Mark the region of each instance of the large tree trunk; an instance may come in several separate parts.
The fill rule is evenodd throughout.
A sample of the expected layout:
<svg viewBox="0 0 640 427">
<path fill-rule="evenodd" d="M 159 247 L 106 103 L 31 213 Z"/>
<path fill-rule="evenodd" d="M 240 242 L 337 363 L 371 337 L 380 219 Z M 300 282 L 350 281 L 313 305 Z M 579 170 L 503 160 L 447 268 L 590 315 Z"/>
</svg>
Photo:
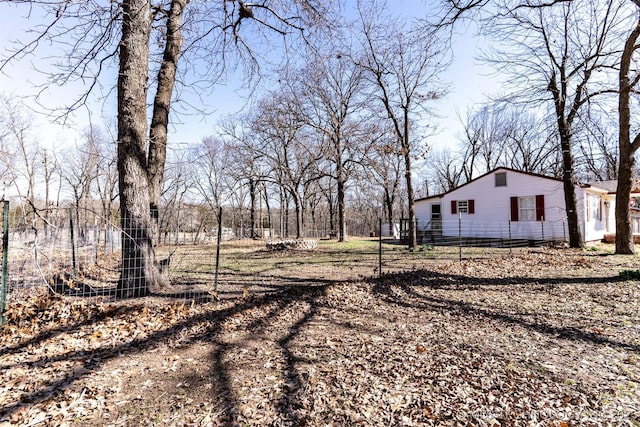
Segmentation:
<svg viewBox="0 0 640 427">
<path fill-rule="evenodd" d="M 256 221 L 257 213 L 256 199 L 257 195 L 257 185 L 255 180 L 250 177 L 249 180 L 249 185 L 250 207 L 250 219 L 251 227 L 250 238 L 255 239 L 259 237 L 258 226 Z"/>
<path fill-rule="evenodd" d="M 561 124 L 560 135 L 561 133 L 561 142 L 563 173 L 563 181 L 565 204 L 565 208 L 567 216 L 567 221 L 569 236 L 569 243 L 571 248 L 580 248 L 584 247 L 584 241 L 582 232 L 580 226 L 577 205 L 576 184 L 573 169 L 574 162 L 571 150 L 571 140 L 567 130 L 563 129 Z"/>
<path fill-rule="evenodd" d="M 339 226 L 338 235 L 338 242 L 346 242 L 346 225 L 345 202 L 345 184 L 343 176 L 342 167 L 341 163 L 338 165 L 337 184 L 337 193 L 338 215 L 338 228 Z"/>
<path fill-rule="evenodd" d="M 167 134 L 171 101 L 176 75 L 177 63 L 182 43 L 181 30 L 183 9 L 186 4 L 185 0 L 172 0 L 167 17 L 165 50 L 157 79 L 157 85 L 149 136 L 147 141 L 147 97 L 149 46 L 152 18 L 150 3 L 146 0 L 125 0 L 123 4 L 123 21 L 118 82 L 118 163 L 120 194 L 120 205 L 123 234 L 122 242 L 122 269 L 118 286 L 118 294 L 125 296 L 142 296 L 149 293 L 170 289 L 167 278 L 160 272 L 155 254 L 155 246 L 159 236 L 159 209 L 166 156 Z"/>
<path fill-rule="evenodd" d="M 411 155 L 409 133 L 409 110 L 407 105 L 407 108 L 404 112 L 404 134 L 402 146 L 402 151 L 404 156 L 405 166 L 405 176 L 407 189 L 408 203 L 408 209 L 409 225 L 408 229 L 409 237 L 409 249 L 414 251 L 417 247 L 417 236 L 415 210 L 414 192 L 412 183 L 411 162 Z"/>
<path fill-rule="evenodd" d="M 563 183 L 564 191 L 565 207 L 569 236 L 569 243 L 571 248 L 580 248 L 584 247 L 584 239 L 580 226 L 577 205 L 577 198 L 575 189 L 576 183 L 574 172 L 574 161 L 572 151 L 572 123 L 577 108 L 575 104 L 570 114 L 565 113 L 566 104 L 567 82 L 562 74 L 559 87 L 554 73 L 549 83 L 548 90 L 552 93 L 556 115 L 556 120 L 560 137 L 560 146 L 562 157 Z M 576 99 L 581 98 L 577 94 Z"/>
<path fill-rule="evenodd" d="M 415 207 L 413 187 L 411 181 L 411 174 L 410 170 L 405 172 L 406 176 L 407 185 L 408 201 L 408 214 L 409 222 L 408 229 L 409 249 L 414 251 L 417 247 L 417 233 L 416 226 Z M 410 159 L 407 154 L 405 157 L 405 163 L 410 165 Z"/>
<path fill-rule="evenodd" d="M 119 55 L 118 96 L 118 135 L 117 158 L 118 163 L 122 238 L 122 267 L 118 289 L 119 294 L 126 296 L 143 296 L 160 283 L 160 277 L 155 266 L 155 255 L 152 240 L 149 231 L 151 227 L 149 188 L 146 151 L 147 145 L 147 81 L 151 19 L 148 0 L 129 0 L 123 2 L 123 24 Z"/>
<path fill-rule="evenodd" d="M 269 198 L 266 192 L 266 188 L 264 186 L 264 180 L 261 183 L 261 188 L 259 192 L 261 197 L 265 204 L 266 214 L 266 224 L 268 229 L 272 228 L 271 209 L 270 210 Z M 265 223 L 265 219 L 260 213 L 260 218 L 261 216 L 260 228 L 264 230 Z M 270 230 L 269 231 L 269 237 L 273 237 Z M 264 235 L 260 236 L 264 238 Z M 264 188 L 264 193 L 262 192 Z"/>
<path fill-rule="evenodd" d="M 289 237 L 289 198 L 284 189 L 282 189 L 280 193 L 280 221 L 281 235 L 284 237 Z M 281 207 L 284 206 L 284 209 Z"/>
<path fill-rule="evenodd" d="M 635 160 L 634 155 L 640 145 L 640 133 L 631 142 L 630 129 L 631 116 L 630 111 L 630 98 L 633 88 L 629 75 L 632 57 L 636 49 L 636 43 L 640 35 L 640 17 L 634 29 L 626 40 L 621 59 L 619 74 L 619 144 L 620 160 L 618 174 L 618 184 L 616 194 L 616 207 L 615 211 L 616 221 L 616 254 L 634 254 L 635 252 L 630 214 L 630 195 L 633 183 L 633 172 Z"/>
<path fill-rule="evenodd" d="M 157 89 L 153 106 L 153 113 L 150 128 L 147 172 L 149 177 L 150 210 L 153 221 L 152 226 L 151 238 L 157 241 L 159 213 L 166 156 L 169 116 L 173 92 L 175 84 L 177 65 L 183 41 L 181 31 L 183 11 L 187 0 L 172 0 L 167 17 L 166 32 L 166 42 L 162 61 L 157 78 Z"/>
<path fill-rule="evenodd" d="M 326 197 L 329 211 L 329 228 L 333 233 L 336 229 L 336 216 L 335 207 L 332 196 L 331 189 L 327 189 L 328 193 Z"/>
<path fill-rule="evenodd" d="M 633 154 L 628 155 L 622 151 L 623 144 L 621 140 L 620 149 L 621 147 L 616 199 L 615 217 L 616 229 L 616 237 L 615 241 L 616 249 L 616 254 L 634 254 L 635 252 L 629 206 L 630 204 L 630 196 L 633 180 L 632 175 L 634 160 Z M 629 150 L 630 144 L 626 143 L 626 150 Z"/>
<path fill-rule="evenodd" d="M 302 198 L 297 194 L 292 193 L 294 201 L 296 218 L 296 239 L 300 239 L 304 238 L 303 223 L 303 205 Z"/>
<path fill-rule="evenodd" d="M 565 204 L 567 216 L 567 221 L 569 236 L 569 243 L 571 248 L 580 248 L 584 247 L 584 240 L 582 232 L 580 228 L 579 218 L 577 210 L 577 198 L 575 188 L 575 182 L 572 172 L 565 169 L 563 176 L 563 183 L 565 199 Z"/>
<path fill-rule="evenodd" d="M 163 58 L 159 71 L 149 136 L 147 141 L 147 110 L 146 106 L 148 77 L 149 45 L 152 17 L 149 1 L 143 0 L 128 0 L 123 2 L 123 26 L 120 47 L 118 87 L 118 163 L 123 244 L 122 252 L 123 264 L 118 290 L 121 295 L 137 296 L 168 289 L 167 279 L 160 273 L 155 257 L 155 246 L 159 233 L 158 225 L 160 201 L 166 156 L 167 136 L 171 99 L 175 82 L 177 63 L 182 44 L 181 29 L 185 0 L 173 0 L 167 15 L 166 42 Z"/>
</svg>

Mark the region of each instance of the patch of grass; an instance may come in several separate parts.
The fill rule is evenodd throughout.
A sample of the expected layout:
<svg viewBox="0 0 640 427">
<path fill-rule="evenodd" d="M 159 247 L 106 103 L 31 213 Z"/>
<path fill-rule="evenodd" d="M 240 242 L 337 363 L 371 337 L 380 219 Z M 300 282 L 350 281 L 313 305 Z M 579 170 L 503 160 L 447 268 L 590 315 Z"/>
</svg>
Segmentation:
<svg viewBox="0 0 640 427">
<path fill-rule="evenodd" d="M 337 252 L 346 253 L 344 252 L 361 253 L 369 253 L 378 250 L 379 245 L 379 241 L 374 239 L 364 239 L 349 239 L 343 242 L 331 241 L 320 241 L 317 250 L 320 252 L 329 252 L 333 253 Z"/>
</svg>

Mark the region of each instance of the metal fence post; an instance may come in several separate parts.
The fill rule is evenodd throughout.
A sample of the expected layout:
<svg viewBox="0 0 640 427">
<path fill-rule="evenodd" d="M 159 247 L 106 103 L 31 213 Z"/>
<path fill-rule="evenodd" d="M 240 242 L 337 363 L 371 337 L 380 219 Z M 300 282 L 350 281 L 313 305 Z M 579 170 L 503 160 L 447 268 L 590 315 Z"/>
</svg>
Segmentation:
<svg viewBox="0 0 640 427">
<path fill-rule="evenodd" d="M 382 218 L 383 217 L 379 218 L 379 247 L 378 252 L 379 264 L 378 269 L 379 267 L 379 277 L 382 277 L 382 224 Z"/>
<path fill-rule="evenodd" d="M 512 237 L 511 220 L 508 221 L 508 226 L 509 244 L 509 252 L 511 255 L 512 251 L 512 248 L 513 244 Z"/>
<path fill-rule="evenodd" d="M 542 242 L 544 243 L 545 238 L 544 229 L 544 217 L 541 217 L 541 226 Z"/>
<path fill-rule="evenodd" d="M 108 238 L 108 226 L 106 223 L 104 226 L 104 238 L 103 253 L 106 258 L 107 255 L 107 246 L 109 241 Z"/>
<path fill-rule="evenodd" d="M 73 213 L 72 208 L 68 208 L 69 214 L 70 236 L 71 241 L 72 259 L 72 273 L 75 275 L 77 271 L 76 266 L 76 260 L 75 243 L 74 234 Z"/>
<path fill-rule="evenodd" d="M 220 252 L 220 248 L 222 229 L 222 207 L 219 207 L 218 216 L 218 233 L 217 237 L 216 258 L 215 264 L 214 285 L 214 291 L 218 291 L 218 280 L 219 266 Z"/>
<path fill-rule="evenodd" d="M 0 324 L 4 325 L 6 321 L 4 314 L 6 306 L 8 267 L 8 254 L 9 232 L 9 201 L 4 200 L 3 206 L 3 224 L 2 228 L 3 232 L 2 241 L 2 273 L 0 297 Z"/>
<path fill-rule="evenodd" d="M 459 247 L 459 261 L 463 260 L 462 259 L 462 236 L 461 232 L 462 226 L 462 218 L 461 213 L 459 213 L 458 226 Z"/>
</svg>

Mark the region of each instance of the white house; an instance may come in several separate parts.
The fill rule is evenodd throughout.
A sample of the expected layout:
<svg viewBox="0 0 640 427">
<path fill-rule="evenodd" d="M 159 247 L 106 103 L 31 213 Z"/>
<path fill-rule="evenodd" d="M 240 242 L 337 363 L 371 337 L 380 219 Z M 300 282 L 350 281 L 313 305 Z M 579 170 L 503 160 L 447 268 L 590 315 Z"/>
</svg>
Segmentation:
<svg viewBox="0 0 640 427">
<path fill-rule="evenodd" d="M 617 184 L 617 180 L 610 180 L 596 182 L 585 185 L 586 189 L 605 193 L 602 197 L 602 201 L 603 209 L 602 213 L 605 230 L 604 238 L 609 241 L 613 241 L 615 237 L 615 211 Z M 630 218 L 632 225 L 632 229 L 636 243 L 640 242 L 640 181 L 635 180 L 631 189 L 630 212 Z M 587 217 L 587 229 L 593 220 Z M 589 197 L 589 193 L 587 190 L 587 197 Z M 592 199 L 590 203 L 595 203 Z"/>
<path fill-rule="evenodd" d="M 568 240 L 567 220 L 562 180 L 537 174 L 523 172 L 508 168 L 500 167 L 446 193 L 416 200 L 416 214 L 418 235 L 424 240 L 446 237 L 456 237 L 486 239 Z M 576 186 L 578 216 L 581 230 L 586 241 L 598 241 L 604 239 L 605 234 L 615 234 L 615 181 L 604 182 Z"/>
</svg>

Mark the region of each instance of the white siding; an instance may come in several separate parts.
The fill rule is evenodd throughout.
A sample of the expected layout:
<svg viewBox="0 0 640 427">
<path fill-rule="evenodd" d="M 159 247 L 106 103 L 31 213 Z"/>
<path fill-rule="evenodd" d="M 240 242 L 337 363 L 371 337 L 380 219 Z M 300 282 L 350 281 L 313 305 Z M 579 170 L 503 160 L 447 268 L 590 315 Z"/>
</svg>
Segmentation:
<svg viewBox="0 0 640 427">
<path fill-rule="evenodd" d="M 603 202 L 607 200 L 605 192 L 592 189 L 584 189 L 580 188 L 578 192 L 579 217 L 582 221 L 583 227 L 582 229 L 585 241 L 599 241 L 603 239 L 607 228 L 607 214 L 614 211 L 606 210 Z M 614 227 L 615 230 L 615 222 Z"/>
<path fill-rule="evenodd" d="M 424 227 L 431 219 L 431 206 L 434 204 L 442 204 L 442 198 L 438 196 L 426 199 L 417 200 L 415 204 L 415 211 L 416 217 L 419 223 Z"/>
<path fill-rule="evenodd" d="M 423 227 L 430 218 L 430 205 L 435 202 L 442 203 L 442 230 L 444 236 L 482 237 L 491 238 L 534 239 L 562 239 L 566 237 L 566 218 L 564 206 L 563 183 L 558 180 L 502 169 L 498 170 L 481 177 L 446 194 L 441 198 L 431 198 L 420 201 L 416 206 L 417 218 Z M 511 221 L 511 197 L 537 196 L 544 195 L 544 221 Z M 474 213 L 451 214 L 451 201 L 474 200 Z M 507 185 L 495 187 L 495 172 L 502 173 L 506 172 Z"/>
</svg>

